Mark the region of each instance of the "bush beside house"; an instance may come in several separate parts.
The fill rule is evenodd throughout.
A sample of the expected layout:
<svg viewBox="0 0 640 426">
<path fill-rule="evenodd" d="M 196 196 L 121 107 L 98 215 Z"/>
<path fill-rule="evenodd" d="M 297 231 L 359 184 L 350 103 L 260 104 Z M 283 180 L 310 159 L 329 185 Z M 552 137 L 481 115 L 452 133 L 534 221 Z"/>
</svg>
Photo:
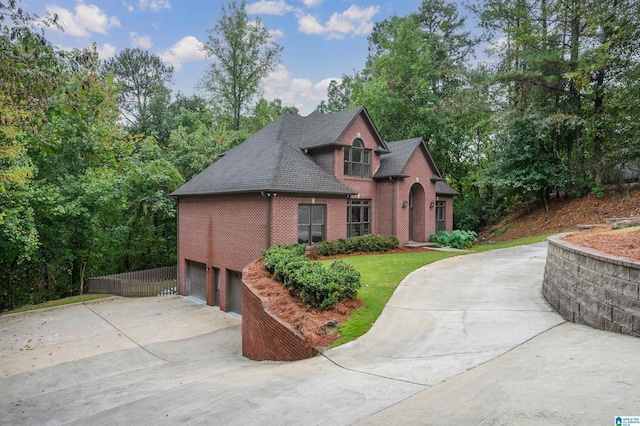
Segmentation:
<svg viewBox="0 0 640 426">
<path fill-rule="evenodd" d="M 361 285 L 360 280 L 360 274 L 350 265 L 342 261 L 334 261 L 329 268 L 325 268 L 320 262 L 309 260 L 305 255 L 305 245 L 290 244 L 286 245 L 276 245 L 266 250 L 264 254 L 264 267 L 292 293 L 297 294 L 308 307 L 320 309 L 331 309 L 340 299 L 345 298 L 355 299 L 357 292 Z"/>
</svg>

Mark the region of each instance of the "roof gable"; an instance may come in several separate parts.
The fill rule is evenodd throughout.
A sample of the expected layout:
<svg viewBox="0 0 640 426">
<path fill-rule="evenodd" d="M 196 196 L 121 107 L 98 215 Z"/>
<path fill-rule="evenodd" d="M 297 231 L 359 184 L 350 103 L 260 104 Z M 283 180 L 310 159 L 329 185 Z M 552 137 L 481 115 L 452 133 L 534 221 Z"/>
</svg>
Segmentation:
<svg viewBox="0 0 640 426">
<path fill-rule="evenodd" d="M 404 170 L 413 154 L 414 154 L 419 148 L 427 163 L 434 175 L 432 179 L 439 180 L 443 179 L 423 139 L 421 138 L 406 139 L 401 141 L 389 142 L 388 145 L 390 152 L 381 155 L 381 163 L 379 168 L 374 177 L 375 179 L 382 178 L 394 177 L 401 178 L 408 177 Z"/>
<path fill-rule="evenodd" d="M 355 120 L 360 116 L 374 136 L 379 152 L 387 152 L 388 148 L 378 131 L 364 106 L 357 107 L 330 114 L 323 114 L 316 111 L 304 118 L 305 122 L 305 128 L 303 137 L 300 146 L 305 149 L 312 149 L 330 145 L 347 146 L 341 139 L 345 132 Z"/>
</svg>

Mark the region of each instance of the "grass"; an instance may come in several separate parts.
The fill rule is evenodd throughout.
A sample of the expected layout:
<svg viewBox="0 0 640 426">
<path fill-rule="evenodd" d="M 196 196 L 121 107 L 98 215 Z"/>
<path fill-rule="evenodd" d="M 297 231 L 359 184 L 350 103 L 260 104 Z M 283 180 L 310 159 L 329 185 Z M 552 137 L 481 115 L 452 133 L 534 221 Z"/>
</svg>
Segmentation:
<svg viewBox="0 0 640 426">
<path fill-rule="evenodd" d="M 89 301 L 114 296 L 110 294 L 84 294 L 86 295 L 81 295 L 69 297 L 66 298 L 48 301 L 40 304 L 32 305 L 25 305 L 19 308 L 6 312 L 0 313 L 2 315 L 17 313 L 49 308 L 52 307 L 65 305 Z"/>
<path fill-rule="evenodd" d="M 464 254 L 475 253 L 530 244 L 545 241 L 550 234 L 536 236 L 486 245 L 476 245 L 472 249 L 462 252 L 429 251 L 393 254 L 373 255 L 366 255 L 347 257 L 340 259 L 355 267 L 361 274 L 362 287 L 358 292 L 358 296 L 363 302 L 362 308 L 352 312 L 349 317 L 340 327 L 341 338 L 331 346 L 337 346 L 356 339 L 366 333 L 376 321 L 393 293 L 402 280 L 411 272 L 425 265 L 447 258 Z M 334 260 L 324 260 L 326 266 Z"/>
</svg>

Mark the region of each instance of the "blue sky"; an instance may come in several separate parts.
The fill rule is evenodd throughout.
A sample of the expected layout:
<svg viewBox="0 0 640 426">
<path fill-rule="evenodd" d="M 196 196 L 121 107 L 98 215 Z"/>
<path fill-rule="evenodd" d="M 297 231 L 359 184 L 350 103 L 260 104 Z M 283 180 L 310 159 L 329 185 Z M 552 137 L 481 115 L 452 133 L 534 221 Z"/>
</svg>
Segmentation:
<svg viewBox="0 0 640 426">
<path fill-rule="evenodd" d="M 278 43 L 283 46 L 282 63 L 264 82 L 264 96 L 268 101 L 279 97 L 285 105 L 295 105 L 304 116 L 312 111 L 326 97 L 326 90 L 330 81 L 363 69 L 367 55 L 367 38 L 374 24 L 393 15 L 404 16 L 419 9 L 421 0 L 247 0 L 247 10 L 251 19 L 259 17 Z M 47 35 L 54 45 L 64 48 L 76 48 L 89 46 L 96 42 L 101 59 L 107 58 L 126 48 L 140 47 L 160 56 L 165 63 L 173 65 L 175 70 L 172 89 L 190 95 L 198 92 L 195 86 L 203 75 L 210 60 L 206 58 L 200 47 L 219 18 L 221 6 L 228 1 L 196 0 L 23 0 L 22 6 L 29 12 L 44 16 L 48 13 L 57 13 L 65 33 L 49 29 Z"/>
</svg>

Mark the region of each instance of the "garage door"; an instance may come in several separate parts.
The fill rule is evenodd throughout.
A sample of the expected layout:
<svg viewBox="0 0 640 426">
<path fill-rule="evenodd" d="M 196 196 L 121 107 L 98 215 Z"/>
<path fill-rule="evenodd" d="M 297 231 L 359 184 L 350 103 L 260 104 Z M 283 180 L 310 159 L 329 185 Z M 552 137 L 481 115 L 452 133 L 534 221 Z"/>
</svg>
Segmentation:
<svg viewBox="0 0 640 426">
<path fill-rule="evenodd" d="M 229 289 L 227 298 L 228 310 L 237 314 L 242 315 L 242 273 L 237 271 L 228 270 L 228 289 Z"/>
<path fill-rule="evenodd" d="M 191 261 L 187 261 L 187 294 L 192 297 L 206 303 L 206 265 L 198 262 Z"/>
</svg>

